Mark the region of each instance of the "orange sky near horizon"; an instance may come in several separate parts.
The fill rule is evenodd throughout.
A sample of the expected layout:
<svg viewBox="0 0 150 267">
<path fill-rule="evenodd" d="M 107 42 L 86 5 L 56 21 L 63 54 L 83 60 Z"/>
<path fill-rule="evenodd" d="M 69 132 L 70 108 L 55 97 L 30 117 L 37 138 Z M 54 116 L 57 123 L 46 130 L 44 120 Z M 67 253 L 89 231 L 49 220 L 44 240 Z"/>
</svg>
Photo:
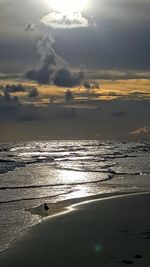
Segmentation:
<svg viewBox="0 0 150 267">
<path fill-rule="evenodd" d="M 130 97 L 136 96 L 141 94 L 141 99 L 144 98 L 149 99 L 150 97 L 150 79 L 129 79 L 125 80 L 95 80 L 95 81 L 99 86 L 99 88 L 96 88 L 92 90 L 86 90 L 83 86 L 71 88 L 72 91 L 76 99 L 77 98 L 86 98 L 86 94 L 89 94 L 87 98 L 90 98 L 90 94 L 91 94 L 91 98 L 96 98 L 104 100 L 109 100 L 116 99 L 122 97 L 127 97 L 132 96 Z M 64 94 L 67 89 L 67 88 L 60 87 L 52 85 L 40 85 L 34 82 L 29 82 L 14 80 L 0 80 L 0 86 L 4 86 L 8 84 L 21 84 L 25 86 L 35 86 L 38 90 L 40 94 L 41 98 L 48 99 L 53 96 L 54 96 L 56 100 L 58 100 L 64 98 Z M 25 97 L 26 93 L 15 93 L 15 95 Z"/>
</svg>

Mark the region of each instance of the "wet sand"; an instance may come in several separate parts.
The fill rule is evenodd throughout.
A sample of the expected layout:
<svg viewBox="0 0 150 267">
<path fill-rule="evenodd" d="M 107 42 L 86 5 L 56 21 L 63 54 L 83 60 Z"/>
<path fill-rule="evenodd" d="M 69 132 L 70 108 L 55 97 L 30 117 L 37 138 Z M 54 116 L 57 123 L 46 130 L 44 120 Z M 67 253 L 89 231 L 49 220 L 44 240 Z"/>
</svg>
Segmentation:
<svg viewBox="0 0 150 267">
<path fill-rule="evenodd" d="M 146 267 L 150 266 L 150 210 L 149 206 L 150 200 L 150 193 L 136 194 L 114 197 L 92 201 L 78 205 L 74 205 L 70 208 L 70 212 L 55 216 L 46 219 L 40 224 L 23 232 L 20 238 L 14 243 L 10 249 L 0 254 L 0 267 L 46 267 L 50 266 L 55 267 L 63 266 L 70 267 L 79 267 L 124 266 L 129 265 Z"/>
</svg>

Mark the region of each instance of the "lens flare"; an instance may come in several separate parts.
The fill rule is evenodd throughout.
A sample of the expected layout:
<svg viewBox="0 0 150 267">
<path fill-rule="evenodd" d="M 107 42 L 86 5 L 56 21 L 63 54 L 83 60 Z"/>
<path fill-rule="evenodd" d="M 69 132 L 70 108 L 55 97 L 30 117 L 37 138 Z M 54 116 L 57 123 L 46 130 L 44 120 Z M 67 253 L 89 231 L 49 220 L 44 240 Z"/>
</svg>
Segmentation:
<svg viewBox="0 0 150 267">
<path fill-rule="evenodd" d="M 88 0 L 77 0 L 73 1 L 69 0 L 51 0 L 50 3 L 51 6 L 54 10 L 65 14 L 68 15 L 75 12 L 80 12 L 84 10 L 87 6 L 87 4 Z"/>
</svg>

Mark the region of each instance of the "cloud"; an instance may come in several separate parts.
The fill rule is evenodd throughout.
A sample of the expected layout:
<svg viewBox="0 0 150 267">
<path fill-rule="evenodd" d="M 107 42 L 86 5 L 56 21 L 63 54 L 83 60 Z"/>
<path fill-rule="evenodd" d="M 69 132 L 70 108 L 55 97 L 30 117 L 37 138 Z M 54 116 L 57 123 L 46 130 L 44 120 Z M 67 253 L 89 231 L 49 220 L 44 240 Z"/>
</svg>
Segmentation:
<svg viewBox="0 0 150 267">
<path fill-rule="evenodd" d="M 21 122 L 30 121 L 34 121 L 39 120 L 39 114 L 34 106 L 35 105 L 24 105 L 19 101 L 17 97 L 13 97 L 7 93 L 8 94 L 4 94 L 4 96 L 0 96 L 0 122 L 3 121 L 17 121 Z"/>
<path fill-rule="evenodd" d="M 24 28 L 25 32 L 29 33 L 34 31 L 35 29 L 35 27 L 33 23 L 31 22 L 30 22 L 25 26 L 25 30 Z"/>
<path fill-rule="evenodd" d="M 102 0 L 101 5 L 99 0 L 92 0 L 89 8 L 85 9 L 84 13 L 80 14 L 76 20 L 79 23 L 74 23 L 75 18 L 67 21 L 63 27 L 71 27 L 75 25 L 80 27 L 73 31 L 69 30 L 64 31 L 59 29 L 53 31 L 59 41 L 57 47 L 66 58 L 73 64 L 79 64 L 84 63 L 88 68 L 105 69 L 107 78 L 107 69 L 116 68 L 124 70 L 137 69 L 142 71 L 140 77 L 145 76 L 144 72 L 149 70 L 150 55 L 148 43 L 150 43 L 149 26 L 150 18 L 149 14 L 150 6 L 150 0 L 145 0 L 141 1 L 137 0 L 128 1 L 118 0 Z M 36 39 L 41 29 L 46 32 L 52 27 L 53 29 L 56 23 L 59 27 L 63 26 L 63 19 L 61 14 L 58 24 L 56 18 L 56 11 L 53 16 L 47 12 L 50 7 L 50 0 L 44 1 L 29 0 L 23 1 L 5 0 L 1 0 L 0 17 L 0 60 L 0 68 L 2 72 L 19 72 L 23 71 L 25 66 L 37 63 L 37 54 L 35 53 L 33 39 L 26 36 L 24 29 L 31 31 L 32 27 L 31 21 L 35 26 L 35 32 L 32 33 Z M 97 26 L 96 28 L 86 27 L 82 28 L 81 26 L 90 25 L 92 20 L 91 15 Z M 52 18 L 56 22 L 52 23 Z M 49 14 L 50 16 L 50 24 L 49 22 Z M 40 18 L 42 22 L 39 24 Z M 79 19 L 80 16 L 84 19 Z M 133 75 L 129 73 L 130 77 Z"/>
<path fill-rule="evenodd" d="M 87 90 L 100 89 L 100 85 L 96 82 L 89 83 L 88 81 L 85 81 L 83 85 Z"/>
<path fill-rule="evenodd" d="M 75 12 L 67 15 L 60 12 L 52 11 L 54 12 L 51 12 L 47 15 L 43 17 L 40 21 L 42 23 L 47 26 L 54 28 L 73 28 L 88 27 L 90 24 L 87 18 L 84 17 L 81 12 Z"/>
<path fill-rule="evenodd" d="M 40 57 L 40 64 L 37 68 L 29 70 L 25 75 L 25 78 L 36 81 L 40 84 L 49 84 L 54 78 L 56 65 L 62 62 L 62 60 L 55 52 L 55 51 L 52 46 L 54 44 L 55 40 L 49 35 L 50 36 L 47 36 L 41 40 L 38 41 L 37 46 L 38 53 Z"/>
<path fill-rule="evenodd" d="M 35 97 L 39 96 L 39 92 L 38 92 L 37 88 L 34 87 L 30 89 L 28 95 L 28 97 L 32 97 L 30 98 Z"/>
<path fill-rule="evenodd" d="M 10 94 L 13 93 L 27 92 L 29 97 L 35 97 L 39 95 L 38 89 L 34 86 L 27 86 L 19 84 L 12 84 L 10 85 L 10 84 L 2 87 L 2 89 L 3 93 L 4 91 L 4 96 L 8 98 L 10 98 Z"/>
<path fill-rule="evenodd" d="M 133 135 L 136 135 L 145 134 L 149 133 L 150 129 L 150 127 L 148 126 L 143 126 L 145 127 L 140 127 L 130 133 Z"/>
<path fill-rule="evenodd" d="M 125 79 L 123 80 L 132 79 L 150 79 L 150 71 L 148 70 L 140 71 L 142 70 L 136 70 L 118 69 L 95 69 L 91 70 L 88 70 L 87 73 L 89 77 L 89 78 L 94 79 L 103 79 L 118 80 Z"/>
<path fill-rule="evenodd" d="M 58 98 L 51 104 L 48 102 L 51 96 L 41 95 L 38 103 L 38 99 L 29 99 L 27 95 L 22 97 L 17 101 L 10 93 L 9 97 L 2 95 L 0 98 L 0 120 L 1 128 L 3 131 L 2 122 L 10 126 L 10 122 L 16 124 L 20 129 L 20 136 L 24 129 L 33 134 L 33 137 L 38 137 L 41 130 L 42 132 L 42 136 L 49 136 L 49 138 L 95 138 L 98 133 L 103 138 L 115 139 L 118 138 L 128 138 L 133 140 L 141 137 L 150 138 L 149 132 L 150 134 L 149 116 L 150 108 L 149 101 L 135 101 L 131 99 L 127 99 L 125 100 L 121 99 L 108 101 L 94 97 L 87 97 L 93 93 L 89 93 L 83 88 L 86 94 L 83 98 L 82 91 L 80 95 L 80 88 L 78 88 L 79 92 L 75 89 L 69 90 L 69 94 L 66 95 L 67 90 L 63 90 L 64 94 Z M 11 136 L 10 132 L 5 130 L 6 137 Z M 1 137 L 3 132 L 1 130 L 0 135 Z M 43 101 L 48 100 L 47 103 Z M 27 137 L 25 133 L 25 138 Z"/>
<path fill-rule="evenodd" d="M 17 116 L 18 114 L 17 110 L 18 110 L 19 107 L 20 109 L 21 104 L 19 103 L 20 102 L 15 100 L 17 99 L 12 97 L 8 94 L 4 94 L 4 96 L 0 96 L 0 121 L 11 120 L 12 118 Z"/>
<path fill-rule="evenodd" d="M 26 88 L 22 85 L 18 84 L 18 85 L 13 84 L 11 85 L 6 85 L 4 88 L 4 94 L 17 93 L 22 92 L 26 92 Z"/>
<path fill-rule="evenodd" d="M 74 99 L 73 93 L 68 89 L 65 93 L 65 101 L 68 102 L 72 102 Z"/>
<path fill-rule="evenodd" d="M 81 84 L 84 78 L 84 74 L 83 70 L 82 70 L 78 72 L 72 72 L 68 66 L 67 62 L 62 58 L 58 55 L 56 53 L 53 47 L 55 40 L 49 35 L 38 41 L 37 45 L 38 53 L 40 57 L 40 62 L 39 66 L 30 70 L 25 73 L 25 78 L 29 80 L 33 80 L 39 83 L 40 84 L 52 84 L 62 86 L 72 87 Z"/>
<path fill-rule="evenodd" d="M 79 72 L 74 72 L 74 73 L 70 71 L 70 70 L 66 68 L 61 68 L 63 69 L 58 70 L 55 77 L 54 82 L 54 84 L 58 86 L 69 87 L 73 87 L 77 86 L 82 83 L 82 82 L 84 78 L 84 72 L 82 70 Z"/>
</svg>

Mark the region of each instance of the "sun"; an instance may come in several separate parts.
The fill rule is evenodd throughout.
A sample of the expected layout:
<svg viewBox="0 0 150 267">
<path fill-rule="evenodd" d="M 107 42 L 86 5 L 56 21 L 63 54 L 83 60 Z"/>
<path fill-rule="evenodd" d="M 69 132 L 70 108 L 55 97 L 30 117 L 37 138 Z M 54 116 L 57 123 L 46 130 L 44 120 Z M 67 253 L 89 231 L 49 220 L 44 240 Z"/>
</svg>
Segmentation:
<svg viewBox="0 0 150 267">
<path fill-rule="evenodd" d="M 50 4 L 52 8 L 56 11 L 60 12 L 64 14 L 69 15 L 76 12 L 80 12 L 84 10 L 87 6 L 88 2 L 88 0 L 71 0 L 73 1 L 69 0 L 50 0 Z"/>
</svg>

